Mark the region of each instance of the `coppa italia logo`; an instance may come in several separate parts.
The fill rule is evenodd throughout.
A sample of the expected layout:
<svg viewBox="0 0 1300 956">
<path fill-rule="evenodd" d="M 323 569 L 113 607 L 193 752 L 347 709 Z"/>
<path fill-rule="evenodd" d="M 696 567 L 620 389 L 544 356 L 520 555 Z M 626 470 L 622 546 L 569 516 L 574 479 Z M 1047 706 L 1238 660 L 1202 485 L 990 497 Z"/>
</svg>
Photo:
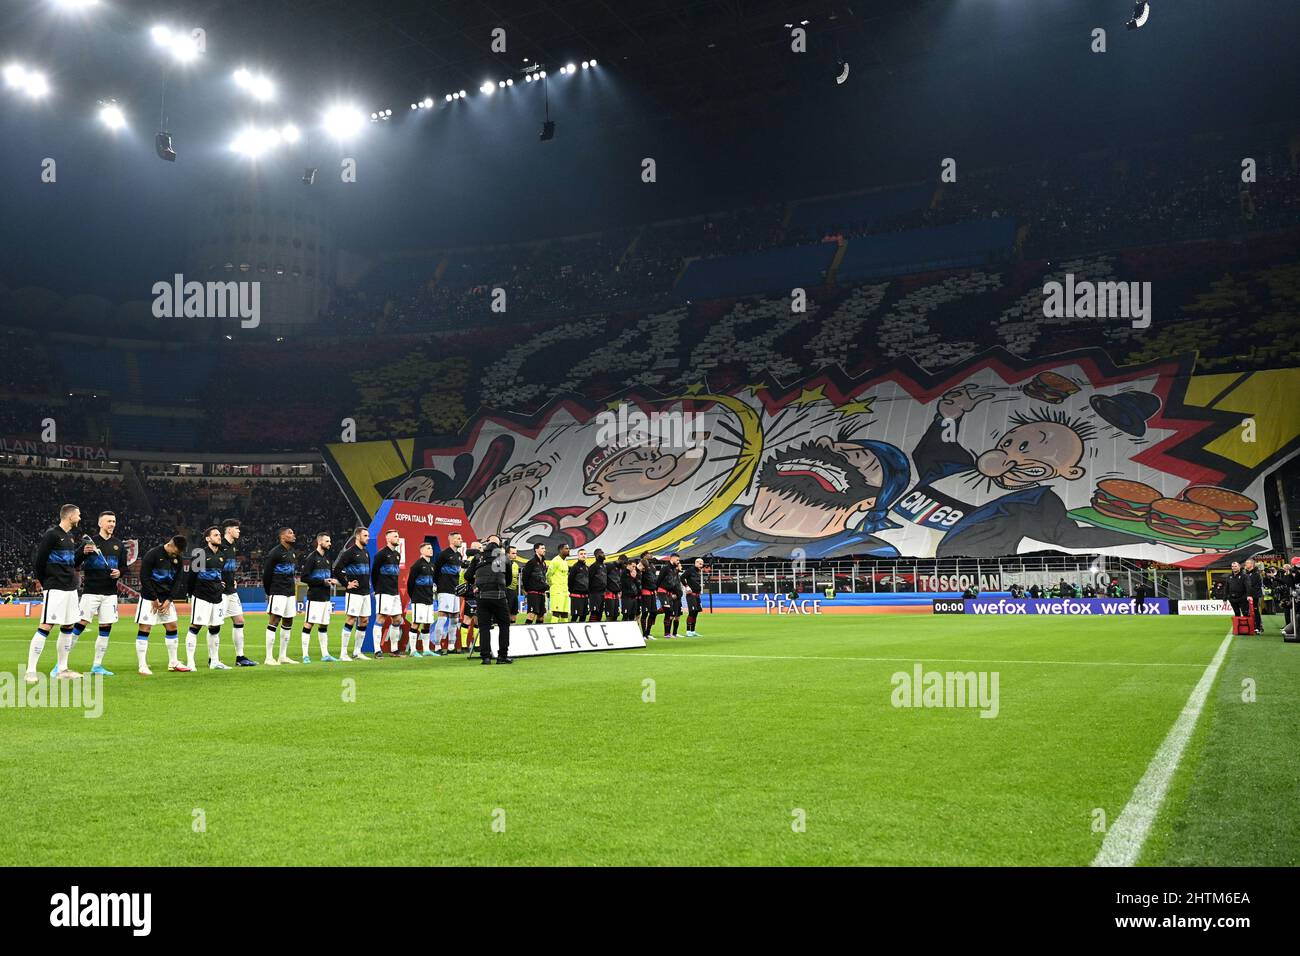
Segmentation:
<svg viewBox="0 0 1300 956">
<path fill-rule="evenodd" d="M 965 614 L 965 602 L 962 600 L 935 600 L 932 602 L 934 614 Z"/>
<path fill-rule="evenodd" d="M 433 526 L 437 517 L 431 513 L 426 515 L 410 514 L 398 512 L 395 516 L 394 520 L 400 522 L 405 522 L 426 523 Z M 451 523 L 459 523 L 457 522 L 448 522 Z"/>
</svg>

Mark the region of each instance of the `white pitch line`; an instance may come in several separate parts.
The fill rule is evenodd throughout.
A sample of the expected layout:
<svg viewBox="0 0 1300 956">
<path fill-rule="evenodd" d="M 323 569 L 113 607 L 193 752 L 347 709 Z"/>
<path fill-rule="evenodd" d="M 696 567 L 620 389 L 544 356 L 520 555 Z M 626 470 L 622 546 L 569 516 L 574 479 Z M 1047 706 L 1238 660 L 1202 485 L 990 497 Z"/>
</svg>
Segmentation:
<svg viewBox="0 0 1300 956">
<path fill-rule="evenodd" d="M 1131 866 L 1135 865 L 1166 795 L 1170 784 L 1233 638 L 1231 632 L 1224 639 L 1193 690 L 1180 714 L 1151 761 L 1116 821 L 1109 829 L 1091 866 Z"/>
<path fill-rule="evenodd" d="M 1201 667 L 1200 663 L 1154 662 L 1030 660 L 998 659 L 900 657 L 825 656 L 805 655 L 757 655 L 700 653 L 666 654 L 662 652 L 635 651 L 618 657 L 649 656 L 665 660 L 688 660 L 694 658 L 727 658 L 757 660 L 790 660 L 884 662 L 931 663 L 951 662 L 958 663 L 1084 666 L 1158 667 Z"/>
</svg>

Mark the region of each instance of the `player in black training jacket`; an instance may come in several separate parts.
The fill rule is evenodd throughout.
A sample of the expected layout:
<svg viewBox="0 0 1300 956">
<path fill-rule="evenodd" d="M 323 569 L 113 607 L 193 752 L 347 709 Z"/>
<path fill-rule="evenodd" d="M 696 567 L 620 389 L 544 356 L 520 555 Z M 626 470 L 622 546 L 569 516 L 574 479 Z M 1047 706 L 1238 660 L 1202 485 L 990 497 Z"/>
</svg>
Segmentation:
<svg viewBox="0 0 1300 956">
<path fill-rule="evenodd" d="M 605 565 L 606 583 L 604 598 L 604 619 L 611 622 L 619 620 L 619 608 L 621 597 L 625 559 L 621 556 Z"/>
<path fill-rule="evenodd" d="M 105 511 L 98 516 L 98 532 L 89 538 L 95 549 L 89 553 L 84 547 L 77 549 L 76 559 L 81 568 L 83 577 L 80 604 L 80 619 L 73 629 L 72 646 L 74 650 L 78 638 L 93 619 L 98 619 L 98 636 L 95 644 L 93 665 L 90 674 L 113 676 L 102 664 L 108 645 L 112 626 L 119 618 L 117 591 L 121 570 L 126 564 L 124 543 L 114 535 L 116 527 L 116 517 L 113 512 Z"/>
<path fill-rule="evenodd" d="M 43 604 L 41 621 L 30 643 L 25 681 L 31 685 L 38 681 L 37 665 L 50 631 L 56 626 L 60 628 L 60 637 L 57 644 L 57 665 L 54 672 L 58 677 L 71 679 L 82 675 L 67 668 L 67 661 L 72 645 L 72 632 L 80 618 L 76 550 L 93 551 L 93 545 L 84 542 L 77 530 L 80 520 L 80 508 L 72 503 L 60 507 L 59 522 L 44 533 L 32 554 L 32 565 L 43 590 Z"/>
<path fill-rule="evenodd" d="M 370 556 L 367 548 L 369 533 L 366 528 L 355 527 L 349 544 L 340 554 L 333 566 L 333 576 L 344 584 L 345 592 L 345 620 L 340 658 L 344 660 L 370 660 L 363 652 L 364 633 L 369 623 L 372 602 L 370 578 Z M 349 655 L 349 642 L 355 631 L 356 637 L 354 651 Z"/>
<path fill-rule="evenodd" d="M 545 597 L 548 587 L 546 577 L 546 545 L 539 543 L 534 546 L 533 556 L 525 564 L 521 576 L 522 586 L 526 594 L 527 608 L 526 623 L 531 624 L 538 623 L 544 620 L 546 608 Z"/>
<path fill-rule="evenodd" d="M 634 561 L 621 556 L 620 560 L 623 570 L 623 578 L 621 598 L 622 621 L 638 621 L 640 613 L 640 594 L 641 590 L 640 573 L 640 566 Z"/>
<path fill-rule="evenodd" d="M 140 675 L 152 676 L 147 664 L 147 642 L 153 626 L 160 623 L 165 627 L 165 643 L 169 661 L 168 670 L 174 672 L 192 672 L 189 668 L 179 662 L 176 601 L 185 598 L 187 583 L 184 560 L 187 544 L 185 536 L 176 535 L 163 544 L 145 553 L 140 568 L 141 596 L 136 613 L 137 633 L 137 655 Z"/>
<path fill-rule="evenodd" d="M 578 622 L 587 620 L 588 610 L 588 593 L 590 569 L 586 559 L 586 549 L 580 548 L 577 553 L 577 558 L 574 563 L 569 566 L 568 577 L 568 588 L 571 604 L 571 620 Z"/>
<path fill-rule="evenodd" d="M 315 546 L 305 559 L 302 568 L 302 579 L 307 588 L 307 606 L 306 619 L 301 633 L 302 663 L 311 664 L 309 653 L 310 634 L 314 626 L 318 627 L 318 642 L 322 662 L 339 662 L 329 652 L 328 628 L 332 611 L 332 588 L 340 584 L 334 576 L 328 553 L 332 542 L 331 536 L 326 532 L 316 534 Z"/>
<path fill-rule="evenodd" d="M 191 597 L 191 622 L 186 639 L 186 664 L 192 670 L 196 668 L 194 654 L 200 629 L 207 628 L 208 665 L 210 669 L 223 670 L 229 669 L 220 662 L 218 643 L 224 617 L 225 595 L 224 564 L 221 529 L 212 525 L 204 531 L 204 544 L 195 561 L 190 563 L 190 570 L 187 576 L 187 592 Z"/>
<path fill-rule="evenodd" d="M 655 639 L 651 632 L 658 613 L 659 598 L 657 589 L 659 574 L 652 557 L 648 551 L 641 555 L 638 572 L 640 577 L 640 598 L 638 616 L 643 635 L 650 640 Z"/>
<path fill-rule="evenodd" d="M 701 612 L 701 596 L 703 591 L 704 563 L 703 558 L 696 558 L 692 564 L 683 571 L 683 584 L 686 591 L 687 614 L 686 637 L 699 637 L 696 627 L 698 617 Z"/>
<path fill-rule="evenodd" d="M 371 576 L 376 598 L 377 632 L 375 636 L 375 658 L 384 657 L 383 642 L 388 639 L 391 655 L 398 656 L 397 642 L 400 638 L 400 621 L 403 615 L 399 580 L 402 561 L 400 552 L 401 536 L 396 530 L 389 530 L 386 534 L 386 545 L 377 551 L 371 566 Z M 394 637 L 390 632 L 393 627 L 398 627 L 398 634 Z"/>
<path fill-rule="evenodd" d="M 242 667 L 255 666 L 256 662 L 245 655 L 244 617 L 236 580 L 236 573 L 238 569 L 238 555 L 236 546 L 241 534 L 240 522 L 234 518 L 222 520 L 222 568 L 224 584 L 223 616 L 232 622 L 232 634 L 236 657 L 235 664 Z"/>
<path fill-rule="evenodd" d="M 680 558 L 674 553 L 669 555 L 667 560 L 660 564 L 657 592 L 664 617 L 663 625 L 665 638 L 674 639 L 678 636 L 678 626 L 681 614 L 682 592 Z"/>
<path fill-rule="evenodd" d="M 588 568 L 588 600 L 587 604 L 588 612 L 587 620 L 593 622 L 600 622 L 605 604 L 605 592 L 607 584 L 607 574 L 605 566 L 605 555 L 602 549 L 597 548 L 594 552 L 593 562 Z"/>
<path fill-rule="evenodd" d="M 437 612 L 432 634 L 434 642 L 445 652 L 455 654 L 461 652 L 459 633 L 460 596 L 457 591 L 461 583 L 461 570 L 464 559 L 462 549 L 464 543 L 463 536 L 458 532 L 452 532 L 447 538 L 448 546 L 438 553 L 433 563 Z"/>
<path fill-rule="evenodd" d="M 279 543 L 268 552 L 265 558 L 262 577 L 264 589 L 268 599 L 268 622 L 266 635 L 267 665 L 299 663 L 287 655 L 296 608 L 296 583 L 300 554 L 295 547 L 296 535 L 292 528 L 282 527 L 277 532 Z M 275 654 L 276 628 L 280 628 L 280 650 L 278 660 Z"/>
<path fill-rule="evenodd" d="M 409 569 L 407 579 L 407 589 L 412 615 L 412 627 L 410 645 L 411 657 L 440 656 L 441 648 L 430 650 L 430 632 L 435 616 L 435 576 L 432 561 L 434 546 L 432 541 L 426 540 L 420 546 L 420 556 Z M 422 638 L 424 647 L 422 653 L 418 646 Z"/>
</svg>

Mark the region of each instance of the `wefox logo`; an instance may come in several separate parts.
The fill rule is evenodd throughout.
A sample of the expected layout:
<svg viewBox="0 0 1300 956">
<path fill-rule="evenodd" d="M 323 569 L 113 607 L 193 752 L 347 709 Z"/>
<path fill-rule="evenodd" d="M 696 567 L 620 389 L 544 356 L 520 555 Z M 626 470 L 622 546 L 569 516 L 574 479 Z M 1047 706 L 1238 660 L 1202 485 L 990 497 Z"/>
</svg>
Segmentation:
<svg viewBox="0 0 1300 956">
<path fill-rule="evenodd" d="M 73 885 L 69 893 L 56 893 L 51 898 L 50 925 L 56 927 L 131 927 L 134 937 L 148 936 L 151 931 L 151 909 L 152 901 L 150 893 L 82 893 L 77 885 Z"/>
<path fill-rule="evenodd" d="M 1132 328 L 1143 329 L 1151 325 L 1151 282 L 1136 282 L 1075 280 L 1074 273 L 1066 273 L 1064 284 L 1054 281 L 1045 282 L 1043 289 L 1044 298 L 1043 313 L 1046 318 L 1104 318 L 1115 317 L 1132 319 Z"/>
<path fill-rule="evenodd" d="M 260 323 L 260 281 L 201 282 L 197 281 L 186 282 L 182 274 L 177 273 L 171 284 L 164 281 L 156 282 L 151 290 L 155 296 L 152 308 L 155 318 L 239 318 L 242 328 L 256 328 Z"/>
<path fill-rule="evenodd" d="M 996 718 L 1000 710 L 999 695 L 1000 672 L 952 672 L 924 671 L 922 664 L 917 662 L 911 673 L 899 671 L 892 675 L 891 680 L 894 689 L 891 695 L 891 705 L 896 708 L 978 708 L 980 718 Z"/>
</svg>

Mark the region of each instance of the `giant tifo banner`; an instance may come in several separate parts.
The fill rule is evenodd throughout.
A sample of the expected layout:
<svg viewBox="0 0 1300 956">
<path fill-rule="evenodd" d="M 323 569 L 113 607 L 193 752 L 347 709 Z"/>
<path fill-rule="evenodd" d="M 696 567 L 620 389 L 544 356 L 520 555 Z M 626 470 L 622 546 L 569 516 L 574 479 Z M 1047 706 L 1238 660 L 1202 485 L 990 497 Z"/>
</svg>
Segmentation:
<svg viewBox="0 0 1300 956">
<path fill-rule="evenodd" d="M 1118 555 L 1192 567 L 1269 547 L 1263 476 L 1300 451 L 1300 369 L 1195 376 L 1193 355 L 1116 368 L 1102 350 L 1087 349 L 1028 363 L 996 348 L 943 373 L 929 373 L 907 360 L 853 378 L 834 369 L 788 386 L 770 379 L 717 390 L 703 381 L 666 396 L 628 390 L 598 402 L 570 397 L 555 400 L 532 416 L 482 412 L 451 444 L 410 439 L 329 445 L 325 457 L 359 513 L 373 515 L 387 499 L 463 506 L 478 534 L 501 533 L 526 552 L 534 543 L 603 549 L 608 553 L 652 551 L 735 558 L 992 557 L 1045 550 Z"/>
</svg>

